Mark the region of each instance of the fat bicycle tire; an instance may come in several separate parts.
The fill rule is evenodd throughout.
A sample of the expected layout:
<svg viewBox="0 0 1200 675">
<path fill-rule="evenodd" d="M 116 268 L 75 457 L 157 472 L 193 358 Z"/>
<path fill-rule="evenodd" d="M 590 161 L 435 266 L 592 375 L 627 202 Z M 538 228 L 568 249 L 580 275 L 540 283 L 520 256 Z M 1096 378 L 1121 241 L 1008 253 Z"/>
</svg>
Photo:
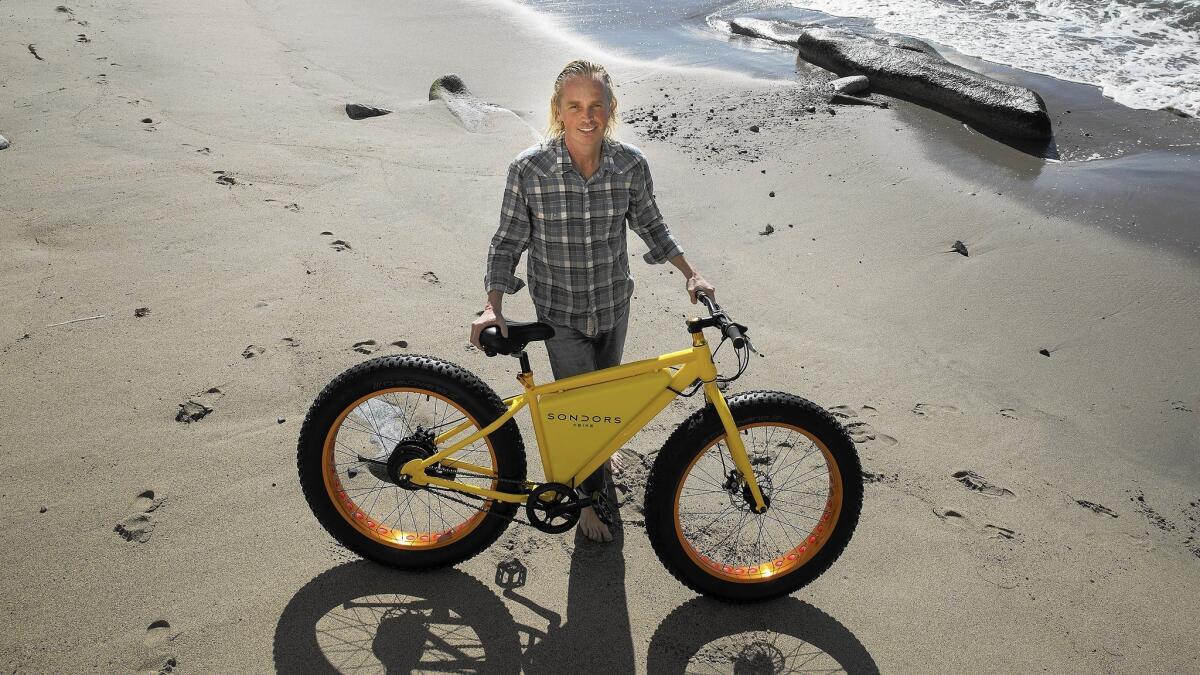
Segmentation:
<svg viewBox="0 0 1200 675">
<path fill-rule="evenodd" d="M 332 380 L 314 401 L 302 425 L 298 445 L 297 462 L 303 495 L 320 523 L 339 543 L 365 558 L 399 568 L 415 570 L 449 566 L 465 561 L 490 546 L 504 531 L 517 511 L 515 503 L 477 502 L 460 494 L 451 496 L 478 506 L 467 506 L 445 499 L 438 491 L 406 488 L 384 480 L 352 459 L 363 454 L 342 439 L 344 429 L 352 445 L 371 448 L 382 458 L 394 451 L 398 441 L 422 419 L 432 420 L 431 426 L 444 419 L 443 431 L 452 426 L 454 420 L 472 419 L 477 430 L 487 426 L 506 411 L 500 399 L 490 387 L 466 369 L 447 361 L 423 355 L 401 355 L 375 358 L 353 366 Z M 526 473 L 525 453 L 517 425 L 511 419 L 491 434 L 463 450 L 473 453 L 468 460 L 491 469 L 500 480 L 484 479 L 473 484 L 499 491 L 523 483 Z M 423 526 L 418 510 L 424 506 L 428 511 Z M 435 412 L 417 413 L 427 408 Z"/>
<path fill-rule="evenodd" d="M 731 396 L 727 401 L 761 487 L 772 501 L 764 514 L 753 514 L 748 489 L 734 485 L 739 478 L 725 445 L 725 430 L 712 404 L 696 412 L 672 434 L 658 454 L 648 481 L 645 505 L 647 533 L 661 562 L 681 583 L 704 595 L 731 602 L 760 601 L 792 593 L 820 576 L 843 552 L 858 522 L 862 501 L 861 466 L 851 438 L 832 415 L 816 404 L 783 392 L 757 391 Z"/>
</svg>

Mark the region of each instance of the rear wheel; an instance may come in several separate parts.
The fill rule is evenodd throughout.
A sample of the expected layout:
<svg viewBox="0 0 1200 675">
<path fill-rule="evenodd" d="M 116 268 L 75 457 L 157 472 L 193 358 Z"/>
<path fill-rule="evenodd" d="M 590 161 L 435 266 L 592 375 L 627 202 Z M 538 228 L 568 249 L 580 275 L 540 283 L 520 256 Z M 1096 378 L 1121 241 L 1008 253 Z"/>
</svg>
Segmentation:
<svg viewBox="0 0 1200 675">
<path fill-rule="evenodd" d="M 442 493 L 409 484 L 399 470 L 407 461 L 431 456 L 440 449 L 433 440 L 439 435 L 460 427 L 451 442 L 484 428 L 504 412 L 502 402 L 486 384 L 460 366 L 430 357 L 407 355 L 377 358 L 355 366 L 338 376 L 321 392 L 304 421 L 298 447 L 298 465 L 303 492 L 317 519 L 336 540 L 364 557 L 398 567 L 423 568 L 456 564 L 477 554 L 500 536 L 515 512 L 515 504 L 474 501 L 460 494 L 449 495 L 479 507 L 454 502 Z M 491 434 L 458 451 L 451 458 L 472 466 L 433 465 L 428 473 L 487 489 L 513 492 L 525 479 L 525 455 L 516 424 L 510 421 Z"/>
<path fill-rule="evenodd" d="M 647 528 L 651 543 L 663 563 L 682 583 L 701 593 L 729 601 L 761 600 L 791 593 L 821 575 L 844 550 L 857 523 L 861 508 L 862 492 L 860 464 L 850 437 L 830 414 L 812 402 L 782 392 L 752 392 L 731 397 L 728 402 L 758 484 L 769 506 L 763 514 L 754 513 L 752 496 L 730 456 L 725 431 L 712 405 L 696 413 L 670 437 L 657 458 L 648 483 L 646 502 Z"/>
</svg>

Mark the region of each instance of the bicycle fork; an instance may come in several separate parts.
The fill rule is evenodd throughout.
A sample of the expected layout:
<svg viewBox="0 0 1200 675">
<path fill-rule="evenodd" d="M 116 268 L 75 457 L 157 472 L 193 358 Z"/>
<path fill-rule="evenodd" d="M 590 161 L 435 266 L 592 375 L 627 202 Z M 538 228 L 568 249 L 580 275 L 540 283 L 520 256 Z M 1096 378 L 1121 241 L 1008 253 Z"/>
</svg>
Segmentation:
<svg viewBox="0 0 1200 675">
<path fill-rule="evenodd" d="M 726 432 L 726 442 L 732 461 L 741 474 L 754 500 L 753 511 L 759 515 L 767 510 L 767 504 L 756 479 L 747 453 L 728 405 L 715 382 L 706 382 L 704 386 L 706 397 L 716 410 Z"/>
</svg>

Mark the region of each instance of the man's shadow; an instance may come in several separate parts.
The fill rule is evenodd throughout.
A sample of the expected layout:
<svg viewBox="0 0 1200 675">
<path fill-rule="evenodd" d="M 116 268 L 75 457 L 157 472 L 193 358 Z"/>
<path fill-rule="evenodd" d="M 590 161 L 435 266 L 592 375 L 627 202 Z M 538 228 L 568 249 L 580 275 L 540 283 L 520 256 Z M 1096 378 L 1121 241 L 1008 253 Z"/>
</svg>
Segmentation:
<svg viewBox="0 0 1200 675">
<path fill-rule="evenodd" d="M 619 514 L 614 508 L 616 523 L 611 528 L 613 540 L 607 543 L 591 542 L 576 528 L 569 572 L 566 621 L 559 627 L 551 625 L 542 641 L 532 640 L 525 653 L 525 673 L 558 673 L 574 669 L 585 671 L 602 666 L 605 671 L 619 673 L 634 672 L 635 666 L 631 627 L 625 588 L 625 563 L 623 555 L 625 535 Z M 618 504 L 613 484 L 610 478 L 605 482 L 609 504 Z M 519 601 L 524 599 L 508 590 L 504 596 Z"/>
</svg>

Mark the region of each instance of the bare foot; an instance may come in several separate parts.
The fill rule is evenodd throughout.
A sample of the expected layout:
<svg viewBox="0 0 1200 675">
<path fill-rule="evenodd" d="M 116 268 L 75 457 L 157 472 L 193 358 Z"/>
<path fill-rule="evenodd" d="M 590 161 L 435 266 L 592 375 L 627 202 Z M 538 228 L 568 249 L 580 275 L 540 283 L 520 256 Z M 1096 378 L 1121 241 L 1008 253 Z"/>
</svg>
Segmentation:
<svg viewBox="0 0 1200 675">
<path fill-rule="evenodd" d="M 620 450 L 609 458 L 608 465 L 610 471 L 612 475 L 617 475 L 622 474 L 626 467 L 626 462 Z"/>
<path fill-rule="evenodd" d="M 612 542 L 612 535 L 608 526 L 603 523 L 595 512 L 591 506 L 582 508 L 580 519 L 577 526 L 584 536 L 591 540 L 598 542 Z"/>
</svg>

